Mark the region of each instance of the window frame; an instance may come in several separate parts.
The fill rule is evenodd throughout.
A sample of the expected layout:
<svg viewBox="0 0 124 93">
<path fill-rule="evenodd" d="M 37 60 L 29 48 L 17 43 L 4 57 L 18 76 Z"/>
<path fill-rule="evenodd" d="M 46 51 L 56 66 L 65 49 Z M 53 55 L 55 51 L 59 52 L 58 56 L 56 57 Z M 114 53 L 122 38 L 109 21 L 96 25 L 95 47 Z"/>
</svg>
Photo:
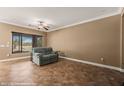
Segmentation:
<svg viewBox="0 0 124 93">
<path fill-rule="evenodd" d="M 36 35 L 31 36 L 33 37 L 33 41 L 32 39 L 33 43 L 33 46 L 31 47 L 38 47 L 37 44 L 37 38 L 41 37 L 42 39 L 42 36 Z"/>
<path fill-rule="evenodd" d="M 41 37 L 42 38 L 44 36 L 40 35 L 30 34 L 17 32 L 12 32 L 12 54 L 19 53 L 26 53 L 30 51 L 22 51 L 22 46 L 23 48 L 22 44 L 23 40 L 22 42 L 22 37 L 25 36 L 31 36 L 32 38 L 32 48 L 35 47 L 37 47 L 36 43 L 35 42 L 35 41 L 37 37 Z M 13 46 L 14 43 L 13 42 L 14 33 L 16 36 L 16 33 L 19 37 L 19 51 L 14 51 Z M 41 42 L 42 42 L 42 41 L 41 40 Z"/>
</svg>

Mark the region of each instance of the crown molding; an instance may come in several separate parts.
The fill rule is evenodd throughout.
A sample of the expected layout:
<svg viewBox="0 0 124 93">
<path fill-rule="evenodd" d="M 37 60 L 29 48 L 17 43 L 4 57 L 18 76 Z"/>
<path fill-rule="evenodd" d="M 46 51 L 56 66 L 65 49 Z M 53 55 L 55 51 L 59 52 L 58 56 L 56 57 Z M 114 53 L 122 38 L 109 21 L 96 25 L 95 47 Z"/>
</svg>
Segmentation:
<svg viewBox="0 0 124 93">
<path fill-rule="evenodd" d="M 83 21 L 72 24 L 60 27 L 55 29 L 49 30 L 49 32 L 54 31 L 60 30 L 63 29 L 70 27 L 71 27 L 82 24 L 95 21 L 105 18 L 117 15 L 121 14 L 120 13 L 120 9 L 118 12 L 106 15 L 101 16 L 94 18 Z M 48 31 L 47 30 L 47 32 L 48 32 Z"/>
<path fill-rule="evenodd" d="M 74 26 L 86 23 L 98 20 L 109 17 L 114 16 L 120 14 L 121 14 L 121 13 L 123 9 L 123 7 L 120 7 L 117 12 L 109 14 L 104 15 L 97 17 L 93 18 L 83 21 L 71 24 L 60 27 L 53 29 L 52 29 L 48 31 L 42 31 L 45 32 L 49 32 L 63 29 Z M 0 21 L 2 23 L 4 23 L 12 25 L 21 27 L 30 29 L 38 31 L 40 31 L 36 29 L 31 27 L 17 24 L 14 23 L 1 20 Z"/>
<path fill-rule="evenodd" d="M 40 31 L 36 29 L 31 27 L 18 24 L 16 24 L 14 23 L 1 20 L 0 19 L 0 23 L 2 23 L 10 25 L 16 26 L 29 29 L 38 31 Z M 45 32 L 45 31 L 44 30 L 44 32 Z"/>
<path fill-rule="evenodd" d="M 118 11 L 121 15 L 121 11 L 122 12 L 124 8 L 122 7 L 121 6 L 118 10 Z"/>
<path fill-rule="evenodd" d="M 121 14 L 121 13 L 123 9 L 123 7 L 120 7 L 117 12 L 109 14 L 104 15 L 97 17 L 93 18 L 83 21 L 75 23 L 68 25 L 64 26 L 54 29 L 50 30 L 49 32 L 63 29 L 74 26 L 86 23 L 99 20 L 105 18 L 113 16 L 120 14 Z M 48 32 L 48 31 L 47 30 L 47 32 Z"/>
</svg>

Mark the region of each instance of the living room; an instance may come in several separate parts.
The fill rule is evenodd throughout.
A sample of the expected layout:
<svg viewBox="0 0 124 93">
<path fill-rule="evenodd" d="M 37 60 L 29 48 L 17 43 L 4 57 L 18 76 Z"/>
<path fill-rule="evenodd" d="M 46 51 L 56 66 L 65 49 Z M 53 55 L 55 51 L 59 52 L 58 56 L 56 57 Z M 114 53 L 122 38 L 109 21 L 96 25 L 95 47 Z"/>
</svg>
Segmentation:
<svg viewBox="0 0 124 93">
<path fill-rule="evenodd" d="M 0 10 L 0 55 L 1 53 L 0 60 L 0 85 L 60 85 L 64 85 L 68 86 L 77 85 L 86 86 L 117 85 L 119 86 L 124 84 L 124 51 L 123 47 L 124 42 L 123 40 L 124 36 L 123 31 L 123 25 L 124 17 L 123 19 L 124 12 L 122 7 L 58 7 L 60 8 L 52 7 L 7 7 L 1 7 Z"/>
</svg>

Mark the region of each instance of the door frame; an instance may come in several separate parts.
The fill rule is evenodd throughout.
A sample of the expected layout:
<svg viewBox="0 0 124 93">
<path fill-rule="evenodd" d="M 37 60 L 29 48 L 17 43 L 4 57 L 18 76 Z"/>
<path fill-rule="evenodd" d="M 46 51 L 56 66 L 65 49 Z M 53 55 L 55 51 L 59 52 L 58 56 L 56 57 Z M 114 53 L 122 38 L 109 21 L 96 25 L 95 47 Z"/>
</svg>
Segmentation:
<svg viewBox="0 0 124 93">
<path fill-rule="evenodd" d="M 123 69 L 124 69 L 122 63 L 123 65 L 123 35 L 122 37 L 123 33 L 122 34 L 123 30 L 123 26 L 124 22 L 123 23 L 124 17 L 124 8 L 122 8 L 121 15 L 121 20 L 119 21 L 121 21 L 120 25 L 121 23 L 120 28 L 120 68 Z"/>
</svg>

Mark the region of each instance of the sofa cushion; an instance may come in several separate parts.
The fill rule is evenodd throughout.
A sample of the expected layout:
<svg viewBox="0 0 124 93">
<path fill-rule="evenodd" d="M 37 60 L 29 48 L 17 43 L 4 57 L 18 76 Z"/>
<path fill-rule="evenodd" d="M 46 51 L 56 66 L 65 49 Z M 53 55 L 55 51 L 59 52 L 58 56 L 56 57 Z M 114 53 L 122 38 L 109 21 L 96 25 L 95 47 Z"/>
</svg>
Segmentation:
<svg viewBox="0 0 124 93">
<path fill-rule="evenodd" d="M 45 55 L 41 56 L 43 57 L 43 60 L 48 60 L 54 58 L 58 57 L 57 56 L 56 54 L 47 54 L 49 55 Z"/>
<path fill-rule="evenodd" d="M 52 48 L 48 48 L 38 47 L 37 48 L 33 48 L 33 52 L 36 53 L 41 53 L 46 54 L 46 55 L 51 53 L 53 51 Z"/>
<path fill-rule="evenodd" d="M 58 56 L 55 54 L 49 54 L 49 57 L 52 58 L 56 58 Z"/>
<path fill-rule="evenodd" d="M 53 51 L 52 48 L 46 48 L 44 51 L 46 55 L 51 53 Z"/>
<path fill-rule="evenodd" d="M 42 60 L 49 60 L 50 58 L 50 56 L 48 55 L 43 55 L 42 58 Z"/>
</svg>

